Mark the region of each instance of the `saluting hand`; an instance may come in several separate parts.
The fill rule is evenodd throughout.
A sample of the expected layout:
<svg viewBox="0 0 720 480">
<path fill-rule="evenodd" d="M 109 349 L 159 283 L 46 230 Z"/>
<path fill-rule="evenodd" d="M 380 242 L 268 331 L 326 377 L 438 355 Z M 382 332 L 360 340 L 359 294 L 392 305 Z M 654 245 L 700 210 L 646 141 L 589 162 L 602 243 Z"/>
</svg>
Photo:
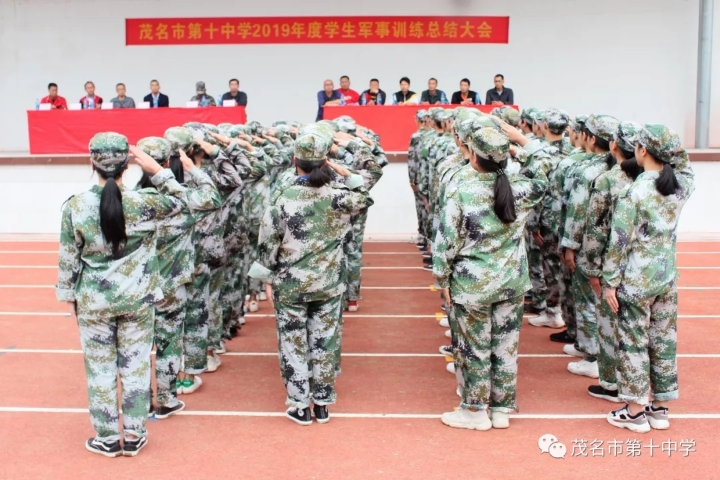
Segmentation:
<svg viewBox="0 0 720 480">
<path fill-rule="evenodd" d="M 218 134 L 213 132 L 209 132 L 209 135 L 217 141 L 225 145 L 229 145 L 231 143 L 231 139 L 227 136 L 223 134 Z"/>
<path fill-rule="evenodd" d="M 344 167 L 331 161 L 327 160 L 326 165 L 333 169 L 336 172 L 343 177 L 349 177 L 352 173 Z"/>
<path fill-rule="evenodd" d="M 164 169 L 151 157 L 141 149 L 134 145 L 129 146 L 129 151 L 133 154 L 135 161 L 140 167 L 141 169 L 149 175 L 154 176 Z"/>
<path fill-rule="evenodd" d="M 182 164 L 185 171 L 189 171 L 196 167 L 194 163 L 193 162 L 182 149 L 178 149 L 180 159 Z"/>
<path fill-rule="evenodd" d="M 196 143 L 209 155 L 213 153 L 215 149 L 215 146 L 205 141 L 200 139 L 195 139 Z"/>
</svg>

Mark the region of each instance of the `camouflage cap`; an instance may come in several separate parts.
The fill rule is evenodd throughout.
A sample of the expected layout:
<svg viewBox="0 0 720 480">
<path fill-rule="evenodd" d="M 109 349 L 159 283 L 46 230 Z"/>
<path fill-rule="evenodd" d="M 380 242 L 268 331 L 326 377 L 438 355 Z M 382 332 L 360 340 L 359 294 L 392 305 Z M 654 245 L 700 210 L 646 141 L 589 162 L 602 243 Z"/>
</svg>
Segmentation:
<svg viewBox="0 0 720 480">
<path fill-rule="evenodd" d="M 369 129 L 365 129 L 365 135 L 371 140 L 376 143 L 379 143 L 381 138 L 378 134 L 373 131 Z"/>
<path fill-rule="evenodd" d="M 617 131 L 613 134 L 613 139 L 620 149 L 629 152 L 634 152 L 637 141 L 637 134 L 643 127 L 639 124 L 634 122 L 624 121 L 619 124 Z"/>
<path fill-rule="evenodd" d="M 584 126 L 594 135 L 609 142 L 613 140 L 613 137 L 618 128 L 620 121 L 614 117 L 607 115 L 597 115 L 591 114 L 588 118 Z"/>
<path fill-rule="evenodd" d="M 190 131 L 195 139 L 202 140 L 205 138 L 206 130 L 207 132 L 207 127 L 201 123 L 197 122 L 188 122 L 182 126 Z"/>
<path fill-rule="evenodd" d="M 334 120 L 338 121 L 345 122 L 350 122 L 355 123 L 355 121 L 351 116 L 347 115 L 343 115 L 343 116 L 338 117 Z"/>
<path fill-rule="evenodd" d="M 286 124 L 279 124 L 274 127 L 275 133 L 275 137 L 278 137 L 282 135 L 289 135 L 290 133 L 290 127 Z"/>
<path fill-rule="evenodd" d="M 290 121 L 289 120 L 288 124 L 293 127 L 298 128 L 302 127 L 303 124 L 301 122 L 294 120 Z"/>
<path fill-rule="evenodd" d="M 225 130 L 229 129 L 232 125 L 231 123 L 221 123 L 217 125 L 218 130 Z"/>
<path fill-rule="evenodd" d="M 461 128 L 460 128 L 463 123 L 469 120 L 471 121 L 479 115 L 478 111 L 474 109 L 470 109 L 465 107 L 458 107 L 456 110 L 456 116 L 455 121 L 453 124 L 453 131 L 457 133 L 462 138 L 466 138 L 460 132 Z"/>
<path fill-rule="evenodd" d="M 288 123 L 287 121 L 283 120 L 278 120 L 272 123 L 273 128 L 274 127 L 276 127 L 279 125 L 287 125 Z"/>
<path fill-rule="evenodd" d="M 420 121 L 426 121 L 429 116 L 427 110 L 421 109 L 416 112 L 416 119 L 418 119 Z"/>
<path fill-rule="evenodd" d="M 234 129 L 241 133 L 248 135 L 252 135 L 252 129 L 248 126 L 244 124 L 236 124 L 235 126 L 234 124 Z"/>
<path fill-rule="evenodd" d="M 526 123 L 531 124 L 535 121 L 535 115 L 538 111 L 538 109 L 534 108 L 530 107 L 532 108 L 527 108 L 523 110 L 520 116 L 521 120 L 525 121 Z"/>
<path fill-rule="evenodd" d="M 89 148 L 90 158 L 95 168 L 107 174 L 111 175 L 124 170 L 128 164 L 129 154 L 129 147 L 127 138 L 120 134 L 112 132 L 97 133 L 89 143 Z"/>
<path fill-rule="evenodd" d="M 326 125 L 329 127 L 335 132 L 339 132 L 340 130 L 338 123 L 336 121 L 326 120 L 322 120 L 316 123 L 319 124 Z"/>
<path fill-rule="evenodd" d="M 321 136 L 324 140 L 330 144 L 334 143 L 333 142 L 334 136 L 334 132 L 330 126 L 326 123 L 317 122 L 317 123 L 308 124 L 300 129 L 298 133 L 298 137 L 306 135 L 317 135 Z"/>
<path fill-rule="evenodd" d="M 437 122 L 443 122 L 452 119 L 452 112 L 442 108 L 438 108 L 431 110 L 431 115 L 433 120 Z"/>
<path fill-rule="evenodd" d="M 544 120 L 551 133 L 560 134 L 565 130 L 570 122 L 570 117 L 565 111 L 555 108 L 549 108 L 544 113 Z"/>
<path fill-rule="evenodd" d="M 505 133 L 495 128 L 485 126 L 485 122 L 478 122 L 477 118 L 472 127 L 472 131 L 466 140 L 466 143 L 473 152 L 480 158 L 499 163 L 506 160 L 510 145 L 509 139 Z"/>
<path fill-rule="evenodd" d="M 518 127 L 520 120 L 520 113 L 515 109 L 511 107 L 507 106 L 505 107 L 501 107 L 501 113 L 500 118 L 505 122 L 509 124 L 514 127 Z"/>
<path fill-rule="evenodd" d="M 300 160 L 322 164 L 325 160 L 332 145 L 332 141 L 328 141 L 327 138 L 320 133 L 302 133 L 296 140 L 294 149 L 295 157 Z"/>
<path fill-rule="evenodd" d="M 679 136 L 666 126 L 659 124 L 646 124 L 637 134 L 637 144 L 643 147 L 656 159 L 661 162 L 674 165 L 677 159 L 674 157 L 679 157 L 684 150 L 682 147 Z"/>
<path fill-rule="evenodd" d="M 247 123 L 248 127 L 250 127 L 255 135 L 259 134 L 263 127 L 263 125 L 258 121 L 251 121 Z"/>
<path fill-rule="evenodd" d="M 170 142 L 164 138 L 158 137 L 146 137 L 137 142 L 137 146 L 154 159 L 158 163 L 161 165 L 165 164 L 169 159 L 174 151 Z"/>
<path fill-rule="evenodd" d="M 180 149 L 187 152 L 194 142 L 193 132 L 189 129 L 184 127 L 171 127 L 165 131 L 164 137 L 170 144 L 171 150 L 174 152 Z"/>
<path fill-rule="evenodd" d="M 587 115 L 577 115 L 574 120 L 571 121 L 569 125 L 574 130 L 578 132 L 582 130 L 584 127 L 588 117 Z"/>
<path fill-rule="evenodd" d="M 546 111 L 537 109 L 534 114 L 534 123 L 539 124 L 545 121 L 545 112 Z"/>
<path fill-rule="evenodd" d="M 354 134 L 356 130 L 356 124 L 354 120 L 337 119 L 336 122 L 340 132 L 342 132 Z"/>
<path fill-rule="evenodd" d="M 204 82 L 202 81 L 198 81 L 196 84 L 196 93 L 201 94 L 206 92 L 206 87 Z"/>
</svg>

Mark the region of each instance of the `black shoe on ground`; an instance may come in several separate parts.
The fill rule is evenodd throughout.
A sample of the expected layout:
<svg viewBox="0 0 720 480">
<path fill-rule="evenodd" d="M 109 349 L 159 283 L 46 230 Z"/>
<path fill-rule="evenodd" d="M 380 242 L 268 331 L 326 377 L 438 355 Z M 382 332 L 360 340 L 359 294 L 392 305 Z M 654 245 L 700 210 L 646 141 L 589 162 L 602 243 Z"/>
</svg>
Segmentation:
<svg viewBox="0 0 720 480">
<path fill-rule="evenodd" d="M 427 265 L 432 265 L 433 262 L 432 257 L 428 257 L 428 258 L 423 257 L 423 263 Z"/>
<path fill-rule="evenodd" d="M 145 447 L 148 442 L 147 437 L 141 437 L 135 440 L 125 440 L 123 445 L 122 454 L 125 456 L 129 456 L 133 457 L 137 455 L 141 449 Z"/>
<path fill-rule="evenodd" d="M 588 388 L 588 392 L 591 396 L 611 402 L 615 403 L 619 403 L 623 402 L 618 398 L 618 390 L 608 390 L 599 385 L 593 385 Z"/>
<path fill-rule="evenodd" d="M 525 304 L 524 307 L 524 312 L 526 313 L 535 314 L 539 315 L 544 311 L 530 304 Z"/>
<path fill-rule="evenodd" d="M 550 336 L 550 340 L 554 342 L 569 344 L 570 344 L 574 343 L 574 339 L 573 339 L 568 335 L 567 330 L 564 330 L 564 331 L 551 334 Z"/>
<path fill-rule="evenodd" d="M 184 410 L 185 406 L 184 402 L 178 400 L 178 404 L 172 407 L 168 407 L 162 406 L 158 407 L 155 413 L 155 418 L 160 419 L 165 419 L 183 410 Z"/>
<path fill-rule="evenodd" d="M 312 424 L 311 412 L 309 408 L 291 408 L 286 411 L 286 416 L 291 420 L 300 425 L 306 426 Z"/>
<path fill-rule="evenodd" d="M 155 413 L 155 408 L 151 401 L 148 414 L 148 418 L 152 418 Z M 152 399 L 152 394 L 151 397 Z"/>
<path fill-rule="evenodd" d="M 447 346 L 443 346 L 439 347 L 439 350 L 440 354 L 450 357 L 453 357 L 453 349 L 452 345 L 445 345 Z"/>
<path fill-rule="evenodd" d="M 329 422 L 330 418 L 328 407 L 323 405 L 313 405 L 313 411 L 314 415 L 318 423 L 323 424 Z"/>
<path fill-rule="evenodd" d="M 103 442 L 95 438 L 91 438 L 87 440 L 85 445 L 87 450 L 93 453 L 95 453 L 111 458 L 117 457 L 123 455 L 123 452 L 119 441 L 109 442 Z"/>
</svg>

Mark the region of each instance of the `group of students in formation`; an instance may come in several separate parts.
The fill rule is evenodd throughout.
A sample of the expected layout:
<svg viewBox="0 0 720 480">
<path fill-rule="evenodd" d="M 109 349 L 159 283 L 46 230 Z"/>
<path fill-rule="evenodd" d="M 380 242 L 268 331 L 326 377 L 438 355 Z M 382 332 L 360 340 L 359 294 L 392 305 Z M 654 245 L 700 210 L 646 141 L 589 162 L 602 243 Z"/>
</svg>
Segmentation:
<svg viewBox="0 0 720 480">
<path fill-rule="evenodd" d="M 329 406 L 336 402 L 334 383 L 340 369 L 343 311 L 359 309 L 363 236 L 369 207 L 374 203 L 368 192 L 380 179 L 387 161 L 376 134 L 348 117 L 306 125 L 278 120 L 270 128 L 253 121 L 246 125 L 190 123 L 168 129 L 162 137 L 147 137 L 130 146 L 126 137 L 115 132 L 97 133 L 89 143 L 90 160 L 98 181 L 90 190 L 72 196 L 63 206 L 57 296 L 77 319 L 87 375 L 90 419 L 96 435 L 84 444 L 89 451 L 109 457 L 134 456 L 148 444 L 146 424 L 149 415 L 162 420 L 184 409 L 178 395 L 195 393 L 202 385 L 201 374 L 218 370 L 226 344 L 244 324 L 245 312 L 258 310 L 258 301 L 266 300 L 275 308 L 281 374 L 287 388 L 287 417 L 300 425 L 329 422 Z M 136 186 L 122 182 L 132 156 L 144 174 Z M 116 377 L 121 381 L 122 426 L 120 430 Z M 156 351 L 155 369 L 156 393 L 151 387 L 153 344 Z"/>
<path fill-rule="evenodd" d="M 578 359 L 568 364 L 569 373 L 599 380 L 587 389 L 590 396 L 625 405 L 607 415 L 609 424 L 641 433 L 669 428 L 668 403 L 679 396 L 676 354 L 677 328 L 677 286 L 676 249 L 678 216 L 694 189 L 694 175 L 679 136 L 664 125 L 621 121 L 609 115 L 570 116 L 557 108 L 544 110 L 501 107 L 488 114 L 462 107 L 451 110 L 436 108 L 417 112 L 418 131 L 412 137 L 408 155 L 409 179 L 415 195 L 420 237 L 418 247 L 423 253 L 426 269 L 432 271 L 442 295 L 446 317 L 441 322 L 452 345 L 440 347 L 440 352 L 454 357 L 447 370 L 456 375 L 460 407 L 441 416 L 442 422 L 451 427 L 481 430 L 509 427 L 509 412 L 517 411 L 516 390 L 519 333 L 524 312 L 538 314 L 528 320 L 531 326 L 565 330 L 551 334 L 550 340 L 566 344 L 563 352 Z"/>
</svg>

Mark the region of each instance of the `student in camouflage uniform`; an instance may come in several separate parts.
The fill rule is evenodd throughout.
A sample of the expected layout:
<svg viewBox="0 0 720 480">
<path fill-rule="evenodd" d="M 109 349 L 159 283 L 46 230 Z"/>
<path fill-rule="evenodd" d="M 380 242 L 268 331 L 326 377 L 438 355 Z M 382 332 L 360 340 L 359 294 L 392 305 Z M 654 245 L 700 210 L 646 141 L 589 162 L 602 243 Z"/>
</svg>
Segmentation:
<svg viewBox="0 0 720 480">
<path fill-rule="evenodd" d="M 564 252 L 565 261 L 572 273 L 572 292 L 575 310 L 575 319 L 577 323 L 577 336 L 574 348 L 569 346 L 563 350 L 576 356 L 582 356 L 582 360 L 568 363 L 568 371 L 574 374 L 595 378 L 599 376 L 597 361 L 597 328 L 595 307 L 596 297 L 591 287 L 587 272 L 588 266 L 582 242 L 587 216 L 592 184 L 599 175 L 607 171 L 615 165 L 615 158 L 609 153 L 610 143 L 619 125 L 619 121 L 613 117 L 605 115 L 590 115 L 585 125 L 584 132 L 587 138 L 586 142 L 593 154 L 585 163 L 577 166 L 571 177 L 572 184 L 564 230 L 560 245 Z"/>
<path fill-rule="evenodd" d="M 71 197 L 64 205 L 61 228 L 58 281 L 56 288 L 57 300 L 68 303 L 78 322 L 88 383 L 90 417 L 97 436 L 88 440 L 85 445 L 89 451 L 111 457 L 123 455 L 134 456 L 147 444 L 146 422 L 150 404 L 151 352 L 153 342 L 154 304 L 163 299 L 162 285 L 156 255 L 156 232 L 160 222 L 181 212 L 184 208 L 184 192 L 169 170 L 163 169 L 137 148 L 129 148 L 126 137 L 115 133 L 99 133 L 92 138 L 89 145 L 91 162 L 99 177 L 99 184 L 88 191 Z M 133 152 L 138 163 L 158 189 L 135 191 L 124 188 L 121 181 L 128 164 L 129 151 Z M 120 445 L 117 375 L 121 377 L 122 427 L 124 445 Z"/>
<path fill-rule="evenodd" d="M 620 193 L 611 224 L 611 237 L 603 265 L 603 278 L 606 299 L 612 311 L 618 314 L 617 333 L 618 347 L 616 351 L 619 399 L 628 402 L 626 406 L 608 415 L 609 424 L 644 433 L 651 428 L 662 429 L 669 428 L 667 403 L 679 397 L 676 353 L 677 345 L 677 286 L 678 274 L 676 264 L 677 225 L 681 211 L 694 189 L 694 174 L 687 155 L 675 133 L 663 125 L 647 125 L 638 133 L 635 155 L 639 165 L 646 170 Z"/>
<path fill-rule="evenodd" d="M 533 131 L 533 126 L 535 119 L 535 115 L 539 110 L 535 108 L 527 108 L 522 111 L 520 118 L 519 126 L 522 132 L 527 138 L 531 140 L 535 138 Z"/>
<path fill-rule="evenodd" d="M 587 265 L 586 270 L 592 288 L 596 295 L 596 307 L 598 350 L 599 385 L 593 385 L 588 388 L 588 393 L 592 396 L 616 402 L 618 401 L 615 354 L 617 317 L 602 298 L 601 278 L 603 258 L 608 248 L 610 229 L 616 202 L 620 192 L 642 172 L 634 156 L 636 136 L 642 126 L 631 122 L 621 122 L 610 145 L 612 156 L 621 162 L 608 171 L 597 177 L 593 184 L 583 239 L 583 246 L 579 253 L 578 264 Z M 580 259 L 581 254 L 585 259 Z"/>
<path fill-rule="evenodd" d="M 317 133 L 304 133 L 295 142 L 295 162 L 298 172 L 295 182 L 277 193 L 272 204 L 265 214 L 260 233 L 260 256 L 248 274 L 264 282 L 275 306 L 281 371 L 287 390 L 287 417 L 303 426 L 311 423 L 310 402 L 314 403 L 313 411 L 317 420 L 325 424 L 329 419 L 328 405 L 335 403 L 335 363 L 338 344 L 338 326 L 342 312 L 342 299 L 345 288 L 342 272 L 344 263 L 342 242 L 351 228 L 349 217 L 361 212 L 373 204 L 360 176 L 351 175 L 346 168 L 327 162 L 327 156 L 332 144 L 332 137 Z M 345 184 L 334 183 L 328 167 L 346 178 Z"/>
<path fill-rule="evenodd" d="M 156 418 L 163 419 L 183 409 L 185 405 L 177 400 L 177 380 L 181 361 L 183 328 L 185 321 L 187 297 L 186 285 L 191 283 L 195 257 L 192 239 L 194 220 L 193 212 L 218 209 L 221 204 L 221 198 L 210 178 L 194 165 L 184 152 L 163 138 L 155 137 L 148 137 L 138 141 L 138 147 L 164 168 L 171 165 L 175 169 L 180 162 L 181 170 L 175 174 L 176 180 L 184 183 L 184 175 L 188 175 L 199 188 L 195 189 L 185 188 L 185 203 L 187 207 L 181 214 L 165 219 L 158 224 L 157 245 L 157 255 L 164 299 L 155 306 L 155 326 L 157 401 L 157 408 L 154 413 Z M 155 188 L 146 173 L 137 188 Z"/>
<path fill-rule="evenodd" d="M 442 422 L 452 427 L 484 430 L 509 427 L 508 413 L 516 409 L 517 350 L 523 311 L 523 294 L 530 288 L 525 251 L 522 237 L 528 213 L 541 200 L 548 181 L 541 168 L 523 169 L 527 177 L 505 175 L 510 142 L 504 133 L 479 123 L 466 140 L 472 152 L 471 164 L 477 173 L 467 178 L 454 189 L 448 191 L 440 228 L 434 243 L 434 273 L 457 322 L 458 346 L 455 350 L 456 369 L 462 372 L 464 385 L 460 409 L 442 415 Z M 492 421 L 488 418 L 487 407 L 492 410 Z"/>
<path fill-rule="evenodd" d="M 438 208 L 438 199 L 439 181 L 438 166 L 446 157 L 451 146 L 456 148 L 453 141 L 453 136 L 449 129 L 452 119 L 452 112 L 449 110 L 438 108 L 433 110 L 432 115 L 432 119 L 436 135 L 430 140 L 425 157 L 425 168 L 426 166 L 425 186 L 421 189 L 423 193 L 427 192 L 428 204 L 428 212 L 427 227 L 431 244 L 435 237 L 435 230 L 433 226 L 434 217 Z M 427 262 L 427 269 L 432 271 L 432 261 Z"/>
</svg>

